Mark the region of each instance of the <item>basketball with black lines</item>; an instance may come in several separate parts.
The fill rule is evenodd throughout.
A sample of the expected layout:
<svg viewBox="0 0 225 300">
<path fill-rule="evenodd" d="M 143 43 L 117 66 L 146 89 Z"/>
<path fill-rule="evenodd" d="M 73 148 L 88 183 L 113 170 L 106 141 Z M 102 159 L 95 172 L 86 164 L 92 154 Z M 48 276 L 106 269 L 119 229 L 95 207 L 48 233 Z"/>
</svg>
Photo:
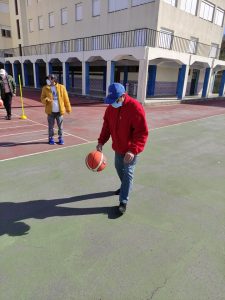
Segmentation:
<svg viewBox="0 0 225 300">
<path fill-rule="evenodd" d="M 91 152 L 86 156 L 85 162 L 87 167 L 87 168 L 94 172 L 99 172 L 103 170 L 106 166 L 107 165 L 107 161 L 105 155 L 101 152 L 96 150 Z"/>
</svg>

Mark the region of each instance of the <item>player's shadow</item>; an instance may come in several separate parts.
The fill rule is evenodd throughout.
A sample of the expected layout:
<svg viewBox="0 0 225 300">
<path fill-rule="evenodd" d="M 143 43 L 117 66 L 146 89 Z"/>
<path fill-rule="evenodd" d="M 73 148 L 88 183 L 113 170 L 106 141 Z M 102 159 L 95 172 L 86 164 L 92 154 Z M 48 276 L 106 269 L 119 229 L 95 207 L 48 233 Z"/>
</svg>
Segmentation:
<svg viewBox="0 0 225 300">
<path fill-rule="evenodd" d="M 83 195 L 66 198 L 62 199 L 46 200 L 37 200 L 25 202 L 0 202 L 0 236 L 6 234 L 13 236 L 21 236 L 26 234 L 30 231 L 30 226 L 23 221 L 29 219 L 47 219 L 45 218 L 60 216 L 58 217 L 75 216 L 97 214 L 107 214 L 109 219 L 115 219 L 121 216 L 118 212 L 117 206 L 109 207 L 110 206 L 98 207 L 85 207 L 81 208 L 69 207 L 63 206 L 66 204 L 75 202 L 79 201 L 88 200 L 99 198 L 108 197 L 114 195 L 114 192 L 110 191 L 108 192 L 103 192 Z"/>
<path fill-rule="evenodd" d="M 34 145 L 49 144 L 47 140 L 47 137 L 45 140 L 41 141 L 21 142 L 5 142 L 1 143 L 3 142 L 0 143 L 0 147 L 11 147 L 27 145 Z"/>
</svg>

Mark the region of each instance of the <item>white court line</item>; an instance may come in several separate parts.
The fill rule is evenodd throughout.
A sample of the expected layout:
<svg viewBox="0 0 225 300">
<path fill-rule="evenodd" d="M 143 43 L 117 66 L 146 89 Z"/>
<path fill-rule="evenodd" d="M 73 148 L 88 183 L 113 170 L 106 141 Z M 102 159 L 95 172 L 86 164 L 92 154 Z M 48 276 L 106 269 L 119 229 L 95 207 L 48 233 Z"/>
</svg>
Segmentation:
<svg viewBox="0 0 225 300">
<path fill-rule="evenodd" d="M 25 120 L 28 120 L 32 122 L 33 123 L 35 124 L 31 125 L 26 125 L 25 127 L 27 126 L 31 126 L 40 125 L 46 127 L 48 127 L 48 125 L 43 124 L 32 120 L 28 118 Z M 76 135 L 74 135 L 66 131 L 64 131 L 64 134 L 72 136 L 76 138 L 78 138 L 87 142 L 89 142 L 88 140 Z M 12 128 L 16 128 L 23 127 L 25 126 L 15 126 L 13 127 L 7 127 L 6 129 Z M 1 128 L 0 127 L 0 131 L 2 129 L 2 130 L 6 128 Z M 15 116 L 19 116 L 20 115 L 14 114 Z M 16 135 L 18 134 L 13 134 Z M 42 131 L 41 129 L 40 131 Z M 33 132 L 35 132 L 34 130 Z M 23 134 L 22 132 L 21 134 Z M 0 137 L 2 137 L 1 135 Z"/>
<path fill-rule="evenodd" d="M 36 133 L 44 131 L 46 132 L 46 128 L 45 130 L 31 131 L 27 132 L 17 133 L 15 135 L 15 133 L 4 135 L 0 135 L 0 139 L 2 137 L 8 136 L 12 136 L 17 135 L 15 136 L 25 134 L 29 133 L 28 134 L 32 133 Z"/>
<path fill-rule="evenodd" d="M 203 120 L 215 117 L 224 115 L 225 117 L 225 114 L 223 113 L 221 114 L 219 114 L 211 116 L 201 118 L 187 121 L 181 122 L 174 124 L 164 126 L 158 127 L 151 129 L 149 130 L 152 131 L 157 130 L 169 127 L 178 126 L 183 124 L 195 122 L 201 120 Z"/>
<path fill-rule="evenodd" d="M 21 126 L 14 126 L 12 127 L 0 128 L 0 130 L 10 129 L 15 128 L 19 128 L 24 127 L 22 128 L 26 127 L 29 127 L 39 125 L 37 124 L 29 124 L 31 125 Z M 44 125 L 43 124 L 43 126 L 44 126 Z"/>
<path fill-rule="evenodd" d="M 20 156 L 15 157 L 1 160 L 0 159 L 0 163 L 3 162 L 18 159 L 20 158 L 32 156 L 41 154 L 65 149 L 69 148 L 76 147 L 84 145 L 93 143 L 97 143 L 97 141 L 88 141 L 88 142 L 80 144 L 68 146 L 60 148 L 50 150 L 39 152 L 34 153 Z M 152 131 L 165 128 L 182 125 L 188 123 L 190 123 L 202 120 L 207 119 L 224 115 L 225 117 L 225 114 L 217 114 L 217 115 L 206 117 L 201 118 L 189 121 L 182 122 L 175 124 L 159 127 L 149 130 Z"/>
<path fill-rule="evenodd" d="M 72 136 L 78 138 L 87 142 L 89 142 L 89 140 L 85 139 L 75 135 L 69 133 L 64 131 L 65 134 L 67 134 L 67 136 Z"/>
<path fill-rule="evenodd" d="M 21 158 L 37 155 L 50 152 L 57 151 L 70 148 L 75 147 L 76 147 L 86 144 L 84 145 L 89 144 L 96 142 L 95 143 L 97 142 L 95 141 L 88 141 L 90 142 L 74 145 L 68 146 L 60 148 L 60 147 L 56 149 L 48 150 L 34 153 L 20 156 L 15 157 L 6 159 L 0 160 L 0 164 L 2 162 L 13 160 L 20 158 Z"/>
<path fill-rule="evenodd" d="M 87 142 L 90 142 L 88 140 L 76 135 L 74 135 L 66 131 L 64 131 L 65 134 L 78 138 Z M 30 119 L 26 119 L 29 120 L 34 123 L 37 124 L 39 124 L 43 126 L 48 127 L 48 125 L 45 125 L 41 123 L 34 121 Z"/>
</svg>

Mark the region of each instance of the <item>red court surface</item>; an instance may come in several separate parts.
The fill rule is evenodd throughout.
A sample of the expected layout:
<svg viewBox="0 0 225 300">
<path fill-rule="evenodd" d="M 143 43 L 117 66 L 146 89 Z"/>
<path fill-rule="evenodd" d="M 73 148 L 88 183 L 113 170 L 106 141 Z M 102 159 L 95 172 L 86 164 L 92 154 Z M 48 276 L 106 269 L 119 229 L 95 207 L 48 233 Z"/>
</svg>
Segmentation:
<svg viewBox="0 0 225 300">
<path fill-rule="evenodd" d="M 106 107 L 101 100 L 78 97 L 74 95 L 70 97 L 71 103 L 73 107 L 73 111 L 70 115 L 66 114 L 64 120 L 64 129 L 65 145 L 61 146 L 57 144 L 53 145 L 48 145 L 48 128 L 46 115 L 44 111 L 44 107 L 40 101 L 40 91 L 24 89 L 23 94 L 24 111 L 27 118 L 25 121 L 20 118 L 22 114 L 21 103 L 21 98 L 18 96 L 13 98 L 12 116 L 12 120 L 5 120 L 5 109 L 1 108 L 0 113 L 0 160 L 12 159 L 21 156 L 31 155 L 37 153 L 56 150 L 65 147 L 69 147 L 81 144 L 96 142 L 101 128 L 103 115 Z M 145 109 L 150 131 L 162 127 L 169 126 L 222 114 L 225 114 L 225 99 L 221 98 L 202 101 L 197 103 L 161 105 L 146 105 Z"/>
</svg>

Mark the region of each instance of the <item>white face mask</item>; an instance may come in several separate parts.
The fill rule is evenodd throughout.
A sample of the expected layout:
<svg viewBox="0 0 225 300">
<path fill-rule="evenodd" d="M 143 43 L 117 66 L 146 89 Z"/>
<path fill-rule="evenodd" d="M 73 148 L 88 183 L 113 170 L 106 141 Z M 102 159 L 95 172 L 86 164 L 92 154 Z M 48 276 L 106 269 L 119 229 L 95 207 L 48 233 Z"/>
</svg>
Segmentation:
<svg viewBox="0 0 225 300">
<path fill-rule="evenodd" d="M 46 81 L 46 84 L 50 86 L 51 84 L 51 82 L 48 78 Z"/>
<path fill-rule="evenodd" d="M 119 103 L 115 102 L 111 104 L 114 108 L 118 108 L 122 106 L 122 102 L 117 102 Z"/>
</svg>

